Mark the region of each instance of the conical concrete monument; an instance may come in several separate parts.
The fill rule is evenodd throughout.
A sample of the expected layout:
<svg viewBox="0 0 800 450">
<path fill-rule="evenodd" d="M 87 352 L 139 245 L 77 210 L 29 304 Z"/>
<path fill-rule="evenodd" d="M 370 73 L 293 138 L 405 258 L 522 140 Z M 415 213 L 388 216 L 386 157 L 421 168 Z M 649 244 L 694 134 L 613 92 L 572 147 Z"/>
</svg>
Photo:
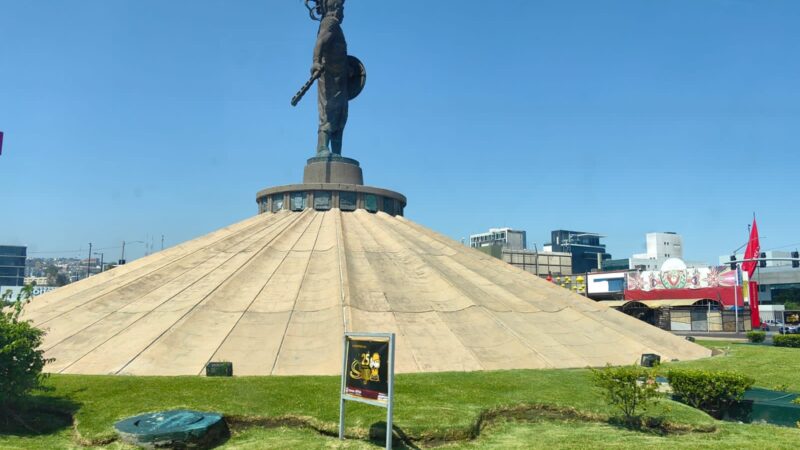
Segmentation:
<svg viewBox="0 0 800 450">
<path fill-rule="evenodd" d="M 231 361 L 236 375 L 298 375 L 337 374 L 341 370 L 343 333 L 350 331 L 397 333 L 396 367 L 398 372 L 466 371 L 526 368 L 562 368 L 634 363 L 645 353 L 658 353 L 664 360 L 709 357 L 711 351 L 562 288 L 434 232 L 403 217 L 407 199 L 397 192 L 363 185 L 362 170 L 356 161 L 340 155 L 348 101 L 360 92 L 366 78 L 363 64 L 347 55 L 341 26 L 343 0 L 320 0 L 310 7 L 312 16 L 321 21 L 311 79 L 292 101 L 296 104 L 314 80 L 319 80 L 320 125 L 317 152 L 307 163 L 303 184 L 267 188 L 257 194 L 258 216 L 37 297 L 26 307 L 24 318 L 47 330 L 44 345 L 47 357 L 56 359 L 45 368 L 50 372 L 87 374 L 202 375 L 208 362 Z"/>
</svg>

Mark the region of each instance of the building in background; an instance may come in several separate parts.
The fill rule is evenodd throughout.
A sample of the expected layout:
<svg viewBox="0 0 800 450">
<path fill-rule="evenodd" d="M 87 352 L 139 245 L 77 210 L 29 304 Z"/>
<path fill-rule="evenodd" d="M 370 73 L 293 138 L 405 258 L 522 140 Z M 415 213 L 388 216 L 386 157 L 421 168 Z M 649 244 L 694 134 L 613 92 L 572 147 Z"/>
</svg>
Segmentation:
<svg viewBox="0 0 800 450">
<path fill-rule="evenodd" d="M 0 287 L 15 287 L 24 286 L 25 271 L 27 252 L 27 247 L 23 246 L 0 245 Z"/>
<path fill-rule="evenodd" d="M 758 283 L 760 301 L 767 304 L 788 305 L 787 310 L 791 310 L 800 305 L 800 267 L 794 267 L 791 260 L 794 252 L 780 251 L 764 251 L 758 256 L 766 261 L 760 261 L 751 280 Z M 731 254 L 718 257 L 720 264 L 730 264 Z M 742 253 L 733 255 L 740 262 L 744 257 Z"/>
<path fill-rule="evenodd" d="M 526 235 L 525 231 L 514 230 L 510 228 L 490 228 L 489 232 L 470 235 L 470 247 L 477 248 L 497 245 L 510 250 L 523 250 L 527 248 Z"/>
<path fill-rule="evenodd" d="M 611 259 L 611 255 L 606 252 L 605 244 L 600 244 L 601 235 L 594 233 L 564 230 L 556 230 L 551 232 L 551 242 L 543 247 L 547 251 L 565 253 L 571 254 L 571 272 L 574 274 L 596 271 L 602 268 L 602 262 Z"/>
<path fill-rule="evenodd" d="M 509 228 L 490 228 L 489 232 L 470 235 L 470 247 L 471 247 L 502 260 L 521 269 L 543 277 L 550 275 L 555 276 L 572 274 L 571 254 L 563 252 L 540 252 L 538 248 L 531 250 L 527 248 L 526 231 L 516 230 Z"/>
<path fill-rule="evenodd" d="M 683 243 L 681 235 L 674 232 L 652 232 L 646 234 L 646 253 L 635 254 L 628 258 L 622 259 L 610 259 L 603 262 L 603 271 L 633 270 L 648 271 L 656 271 L 661 270 L 662 266 L 667 260 L 674 259 L 684 260 Z M 708 265 L 704 262 L 684 262 L 688 268 L 694 268 L 707 267 Z"/>
<path fill-rule="evenodd" d="M 47 276 L 40 277 L 32 276 L 27 276 L 29 277 L 25 277 L 24 282 L 25 285 L 34 284 L 38 286 L 45 286 L 49 285 L 49 280 Z"/>
<path fill-rule="evenodd" d="M 646 253 L 635 254 L 630 257 L 630 269 L 645 270 L 660 270 L 661 266 L 667 259 L 674 258 L 683 259 L 683 246 L 682 237 L 678 234 L 674 232 L 652 232 L 646 234 Z"/>
<path fill-rule="evenodd" d="M 549 275 L 553 277 L 572 274 L 571 256 L 569 253 L 557 252 L 542 252 L 526 249 L 512 249 L 500 246 L 501 245 L 480 246 L 476 249 L 504 261 L 523 270 L 533 273 L 541 277 L 545 277 Z"/>
</svg>

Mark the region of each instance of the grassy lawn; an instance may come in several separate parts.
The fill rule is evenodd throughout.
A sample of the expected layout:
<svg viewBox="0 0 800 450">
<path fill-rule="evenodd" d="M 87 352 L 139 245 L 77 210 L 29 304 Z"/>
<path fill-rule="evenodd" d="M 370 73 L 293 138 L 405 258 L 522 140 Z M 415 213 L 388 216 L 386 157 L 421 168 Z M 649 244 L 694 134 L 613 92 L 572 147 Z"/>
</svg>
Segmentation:
<svg viewBox="0 0 800 450">
<path fill-rule="evenodd" d="M 395 425 L 418 446 L 443 445 L 447 448 L 494 448 L 569 447 L 639 448 L 643 446 L 699 448 L 746 447 L 761 441 L 773 449 L 791 441 L 794 448 L 800 440 L 800 430 L 761 425 L 746 425 L 718 422 L 701 412 L 671 401 L 662 400 L 648 413 L 678 423 L 717 428 L 716 432 L 696 432 L 663 436 L 624 429 L 609 425 L 604 419 L 614 413 L 591 386 L 588 370 L 524 370 L 489 372 L 397 375 Z M 347 441 L 341 442 L 334 438 L 338 424 L 338 377 L 244 377 L 238 378 L 79 376 L 56 375 L 46 381 L 53 390 L 36 398 L 37 402 L 57 408 L 74 410 L 75 425 L 53 426 L 44 436 L 0 431 L 0 448 L 79 448 L 83 445 L 105 448 L 127 448 L 115 440 L 113 425 L 117 420 L 144 412 L 180 408 L 221 412 L 231 419 L 233 435 L 221 448 L 242 449 L 271 448 L 375 448 L 377 444 L 369 440 L 369 428 L 384 420 L 384 410 L 348 402 Z M 782 385 L 792 391 L 800 391 L 799 350 L 712 341 L 701 344 L 722 349 L 726 354 L 700 361 L 671 363 L 675 365 L 740 371 L 756 378 L 757 385 L 772 388 Z M 492 420 L 484 421 L 482 428 L 475 426 L 487 411 L 515 406 L 535 409 L 534 405 L 549 405 L 579 412 L 592 420 L 580 420 L 575 418 L 528 415 L 521 419 L 499 414 Z M 255 421 L 260 425 L 246 426 Z"/>
<path fill-rule="evenodd" d="M 725 354 L 702 360 L 673 363 L 673 365 L 684 367 L 701 368 L 711 370 L 732 370 L 747 374 L 756 380 L 756 386 L 780 390 L 784 388 L 792 392 L 800 392 L 800 353 L 797 349 L 745 343 L 737 343 L 722 341 L 706 341 L 698 340 L 697 342 L 707 347 L 721 349 Z"/>
</svg>

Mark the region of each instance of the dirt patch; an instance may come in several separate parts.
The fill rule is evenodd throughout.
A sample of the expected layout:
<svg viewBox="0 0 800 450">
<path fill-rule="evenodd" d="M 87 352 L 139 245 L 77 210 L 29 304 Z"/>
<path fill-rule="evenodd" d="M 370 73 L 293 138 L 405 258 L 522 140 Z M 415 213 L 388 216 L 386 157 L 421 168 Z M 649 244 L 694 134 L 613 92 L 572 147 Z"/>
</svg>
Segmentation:
<svg viewBox="0 0 800 450">
<path fill-rule="evenodd" d="M 625 421 L 603 415 L 578 410 L 573 408 L 542 404 L 523 404 L 492 408 L 481 412 L 472 426 L 464 429 L 456 429 L 431 433 L 408 434 L 399 427 L 393 427 L 394 440 L 407 448 L 436 447 L 459 441 L 471 441 L 479 438 L 482 432 L 494 424 L 503 421 L 514 421 L 528 423 L 546 421 L 581 422 L 604 423 L 636 431 L 664 436 L 678 434 L 716 432 L 717 428 L 713 425 L 698 426 L 673 422 L 659 418 L 640 418 L 633 421 Z M 238 416 L 225 416 L 230 429 L 239 431 L 251 427 L 276 428 L 284 427 L 309 429 L 329 437 L 338 437 L 338 429 L 310 417 L 294 416 L 286 416 L 270 418 Z M 385 423 L 379 423 L 367 430 L 349 428 L 346 437 L 380 442 L 385 438 Z"/>
</svg>

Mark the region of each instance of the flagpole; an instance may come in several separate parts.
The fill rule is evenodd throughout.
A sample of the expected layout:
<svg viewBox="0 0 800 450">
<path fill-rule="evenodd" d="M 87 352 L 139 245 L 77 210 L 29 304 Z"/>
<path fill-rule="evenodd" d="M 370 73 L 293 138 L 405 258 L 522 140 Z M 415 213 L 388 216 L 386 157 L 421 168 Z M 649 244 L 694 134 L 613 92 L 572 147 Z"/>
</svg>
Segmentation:
<svg viewBox="0 0 800 450">
<path fill-rule="evenodd" d="M 738 275 L 739 267 L 737 264 L 734 274 L 734 297 L 735 319 L 735 333 L 738 334 L 739 330 L 739 323 L 738 316 L 739 312 L 738 301 L 738 293 L 737 295 L 738 287 Z"/>
</svg>

